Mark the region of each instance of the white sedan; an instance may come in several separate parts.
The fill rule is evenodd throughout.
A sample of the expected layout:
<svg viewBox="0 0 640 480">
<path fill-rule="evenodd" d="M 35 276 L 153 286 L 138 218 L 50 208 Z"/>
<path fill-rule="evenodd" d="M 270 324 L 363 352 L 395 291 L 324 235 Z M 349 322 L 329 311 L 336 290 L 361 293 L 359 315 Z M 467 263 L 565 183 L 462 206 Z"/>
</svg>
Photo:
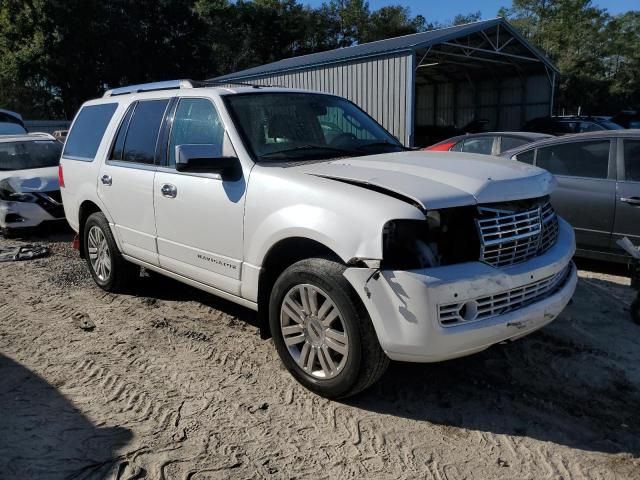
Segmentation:
<svg viewBox="0 0 640 480">
<path fill-rule="evenodd" d="M 56 222 L 65 220 L 58 180 L 58 165 L 63 145 L 49 134 L 0 135 L 0 231 L 6 233 L 23 228 L 40 226 L 43 222 Z"/>
</svg>

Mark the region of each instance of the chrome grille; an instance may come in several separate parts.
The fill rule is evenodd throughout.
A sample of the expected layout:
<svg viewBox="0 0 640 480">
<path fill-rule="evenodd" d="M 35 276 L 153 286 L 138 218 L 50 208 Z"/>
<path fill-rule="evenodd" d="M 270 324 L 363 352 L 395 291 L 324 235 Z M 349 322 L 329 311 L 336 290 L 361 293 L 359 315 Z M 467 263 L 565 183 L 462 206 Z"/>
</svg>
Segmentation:
<svg viewBox="0 0 640 480">
<path fill-rule="evenodd" d="M 481 249 L 480 260 L 493 266 L 500 267 L 520 263 L 544 252 L 555 243 L 558 232 L 557 217 L 549 201 L 545 203 L 522 211 L 517 211 L 487 207 L 478 207 L 479 217 L 476 222 L 480 236 Z"/>
<path fill-rule="evenodd" d="M 571 263 L 562 270 L 556 274 L 524 286 L 492 295 L 478 298 L 439 306 L 439 320 L 441 325 L 447 327 L 475 321 L 484 320 L 519 309 L 543 299 L 551 295 L 564 285 L 573 267 Z"/>
</svg>

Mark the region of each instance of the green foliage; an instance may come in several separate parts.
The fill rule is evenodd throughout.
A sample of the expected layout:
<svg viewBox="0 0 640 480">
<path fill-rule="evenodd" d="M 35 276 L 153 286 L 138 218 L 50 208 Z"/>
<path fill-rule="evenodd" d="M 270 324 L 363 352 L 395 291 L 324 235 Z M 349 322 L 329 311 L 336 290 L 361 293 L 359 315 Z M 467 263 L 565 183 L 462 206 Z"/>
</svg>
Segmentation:
<svg viewBox="0 0 640 480">
<path fill-rule="evenodd" d="M 640 54 L 640 12 L 632 11 L 616 16 L 609 15 L 606 10 L 596 8 L 590 0 L 514 0 L 512 9 L 501 9 L 499 14 L 504 16 L 536 46 L 543 50 L 556 64 L 561 72 L 557 104 L 571 109 L 581 106 L 583 111 L 594 113 L 606 113 L 630 106 L 640 104 L 640 90 L 637 83 Z"/>
<path fill-rule="evenodd" d="M 318 8 L 310 8 L 298 0 L 0 0 L 0 107 L 18 111 L 28 118 L 71 118 L 82 101 L 101 95 L 105 89 L 126 84 L 175 78 L 207 78 L 289 57 L 479 20 L 480 12 L 458 15 L 448 24 L 429 22 L 422 16 L 413 16 L 408 8 L 396 4 L 372 11 L 367 0 L 328 0 Z M 561 102 L 589 109 L 621 107 L 640 103 L 637 79 L 640 73 L 640 14 L 636 11 L 613 17 L 593 6 L 589 0 L 514 0 L 513 8 L 501 10 L 533 43 L 546 51 L 560 67 L 562 76 L 559 92 Z"/>
</svg>

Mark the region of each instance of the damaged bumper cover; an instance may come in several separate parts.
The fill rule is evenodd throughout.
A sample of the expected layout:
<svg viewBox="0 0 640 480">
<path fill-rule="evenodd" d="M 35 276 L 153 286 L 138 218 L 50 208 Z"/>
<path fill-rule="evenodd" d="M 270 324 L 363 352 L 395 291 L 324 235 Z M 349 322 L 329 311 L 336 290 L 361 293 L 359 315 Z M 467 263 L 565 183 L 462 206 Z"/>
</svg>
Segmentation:
<svg viewBox="0 0 640 480">
<path fill-rule="evenodd" d="M 575 240 L 572 228 L 563 220 L 559 218 L 559 232 L 556 244 L 543 254 L 523 263 L 499 269 L 480 262 L 475 262 L 418 270 L 404 271 L 382 270 L 375 276 L 376 269 L 367 268 L 348 268 L 344 274 L 361 298 L 371 318 L 381 346 L 392 360 L 418 362 L 436 362 L 476 353 L 500 342 L 520 338 L 544 326 L 556 318 L 571 299 L 577 284 L 577 270 L 571 259 L 575 251 Z"/>
</svg>

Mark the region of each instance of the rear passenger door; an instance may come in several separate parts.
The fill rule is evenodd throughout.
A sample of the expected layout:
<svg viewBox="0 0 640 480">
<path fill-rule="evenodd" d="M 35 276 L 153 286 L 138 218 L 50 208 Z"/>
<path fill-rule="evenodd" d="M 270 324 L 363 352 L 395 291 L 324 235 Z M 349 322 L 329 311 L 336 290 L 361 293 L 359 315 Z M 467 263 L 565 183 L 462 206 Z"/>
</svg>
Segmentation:
<svg viewBox="0 0 640 480">
<path fill-rule="evenodd" d="M 617 239 L 627 236 L 636 245 L 640 244 L 640 139 L 619 139 L 618 156 L 618 188 L 614 230 L 612 238 L 612 249 L 619 249 L 615 243 Z"/>
<path fill-rule="evenodd" d="M 574 227 L 576 234 L 576 242 L 579 248 L 608 251 L 613 227 L 616 189 L 614 153 L 609 139 L 580 141 L 565 142 L 539 148 L 536 152 L 535 161 L 536 165 L 553 173 L 557 178 L 558 186 L 551 196 L 552 203 L 558 214 L 564 218 Z"/>
<path fill-rule="evenodd" d="M 156 246 L 156 231 L 154 209 L 153 187 L 157 164 L 156 155 L 160 130 L 170 99 L 139 100 L 131 104 L 122 120 L 108 158 L 102 166 L 98 180 L 98 193 L 113 220 L 116 233 L 120 241 L 123 253 L 155 265 L 159 264 Z"/>
</svg>

